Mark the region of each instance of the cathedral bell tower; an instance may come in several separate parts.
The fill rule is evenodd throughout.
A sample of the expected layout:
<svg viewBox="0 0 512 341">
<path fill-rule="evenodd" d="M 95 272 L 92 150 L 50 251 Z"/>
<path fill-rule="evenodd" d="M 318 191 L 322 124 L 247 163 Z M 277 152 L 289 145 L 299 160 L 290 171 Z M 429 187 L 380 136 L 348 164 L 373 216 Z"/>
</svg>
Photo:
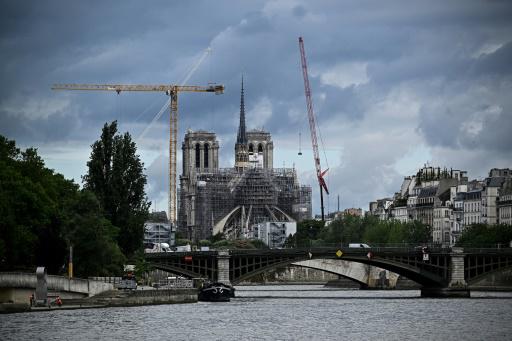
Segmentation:
<svg viewBox="0 0 512 341">
<path fill-rule="evenodd" d="M 242 170 L 248 167 L 249 163 L 248 141 L 247 136 L 245 122 L 244 92 L 243 82 L 243 78 L 242 76 L 241 92 L 240 115 L 240 121 L 238 130 L 237 139 L 235 146 L 235 169 Z"/>
</svg>

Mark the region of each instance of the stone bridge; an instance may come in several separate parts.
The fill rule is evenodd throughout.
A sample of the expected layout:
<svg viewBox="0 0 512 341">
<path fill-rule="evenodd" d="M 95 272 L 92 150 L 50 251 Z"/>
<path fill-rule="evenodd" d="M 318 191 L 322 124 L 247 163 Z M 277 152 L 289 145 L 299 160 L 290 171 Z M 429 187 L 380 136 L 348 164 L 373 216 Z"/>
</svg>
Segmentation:
<svg viewBox="0 0 512 341">
<path fill-rule="evenodd" d="M 73 298 L 79 298 L 92 296 L 105 291 L 113 289 L 113 284 L 93 280 L 76 278 L 68 279 L 67 277 L 59 276 L 47 275 L 47 287 L 50 294 L 59 295 L 62 299 Z M 0 274 L 0 302 L 21 302 L 28 303 L 28 297 L 35 292 L 37 280 L 35 273 L 27 273 L 5 272 Z"/>
<path fill-rule="evenodd" d="M 340 249 L 318 248 L 309 249 L 249 250 L 235 250 L 176 253 L 159 253 L 147 254 L 146 258 L 155 268 L 179 274 L 191 278 L 205 278 L 235 284 L 245 280 L 259 273 L 294 263 L 321 259 L 330 261 L 341 260 L 374 266 L 391 271 L 419 283 L 422 287 L 421 294 L 425 297 L 451 297 L 455 296 L 468 297 L 471 284 L 502 271 L 512 269 L 512 249 L 476 249 L 446 248 L 430 249 L 426 258 L 421 250 L 406 248 L 373 248 L 369 249 L 345 248 Z M 332 268 L 325 270 L 343 275 Z M 298 263 L 306 266 L 313 263 Z"/>
</svg>

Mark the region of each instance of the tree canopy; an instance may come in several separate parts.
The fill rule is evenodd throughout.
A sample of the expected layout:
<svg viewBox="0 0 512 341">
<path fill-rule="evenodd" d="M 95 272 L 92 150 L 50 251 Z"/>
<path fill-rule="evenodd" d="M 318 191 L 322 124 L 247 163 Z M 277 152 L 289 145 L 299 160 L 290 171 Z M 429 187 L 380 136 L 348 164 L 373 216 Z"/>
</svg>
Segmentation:
<svg viewBox="0 0 512 341">
<path fill-rule="evenodd" d="M 512 226 L 503 224 L 492 225 L 480 224 L 475 224 L 467 227 L 463 232 L 456 245 L 464 247 L 497 247 L 498 245 L 508 247 L 512 241 Z"/>
<path fill-rule="evenodd" d="M 87 174 L 83 177 L 84 189 L 47 167 L 35 148 L 29 148 L 23 151 L 16 147 L 16 143 L 0 135 L 0 270 L 25 270 L 34 271 L 35 266 L 45 266 L 49 273 L 65 273 L 68 260 L 68 248 L 73 245 L 75 275 L 84 277 L 120 274 L 127 255 L 131 256 L 142 247 L 144 222 L 147 216 L 149 207 L 144 190 L 146 179 L 142 162 L 136 152 L 136 147 L 129 134 L 117 134 L 117 122 L 104 125 L 100 139 L 93 144 Z"/>
<path fill-rule="evenodd" d="M 113 120 L 111 124 L 105 123 L 99 140 L 93 143 L 90 159 L 87 163 L 88 170 L 87 174 L 83 176 L 84 188 L 93 192 L 98 199 L 101 207 L 106 218 L 110 220 L 113 225 L 119 228 L 117 239 L 119 245 L 125 256 L 131 256 L 142 247 L 144 228 L 144 223 L 148 216 L 149 203 L 146 197 L 144 187 L 147 181 L 143 164 L 136 152 L 136 146 L 129 133 L 117 134 L 117 122 Z"/>
<path fill-rule="evenodd" d="M 345 245 L 351 243 L 367 243 L 371 245 L 410 244 L 419 244 L 431 242 L 431 229 L 426 225 L 418 221 L 403 223 L 396 220 L 380 220 L 376 217 L 372 216 L 360 217 L 351 215 L 347 215 L 340 219 L 336 219 L 329 224 L 324 226 L 323 222 L 315 220 L 307 220 L 300 222 L 297 226 L 297 233 L 293 236 L 288 238 L 286 242 L 286 247 L 303 247 L 329 245 Z"/>
<path fill-rule="evenodd" d="M 36 266 L 45 266 L 49 273 L 64 273 L 66 269 L 68 250 L 70 244 L 74 246 L 76 276 L 85 276 L 118 273 L 124 260 L 113 238 L 116 234 L 116 229 L 104 218 L 94 195 L 90 192 L 80 190 L 77 184 L 50 169 L 46 168 L 44 162 L 38 155 L 36 149 L 29 148 L 22 152 L 14 142 L 0 135 L 0 270 L 34 270 Z"/>
</svg>

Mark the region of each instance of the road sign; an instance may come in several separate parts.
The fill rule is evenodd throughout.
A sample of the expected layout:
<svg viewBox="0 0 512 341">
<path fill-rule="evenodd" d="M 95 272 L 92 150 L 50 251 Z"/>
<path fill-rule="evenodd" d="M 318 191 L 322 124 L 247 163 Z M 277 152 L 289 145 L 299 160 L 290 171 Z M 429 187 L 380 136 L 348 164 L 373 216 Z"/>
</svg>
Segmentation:
<svg viewBox="0 0 512 341">
<path fill-rule="evenodd" d="M 341 257 L 343 254 L 344 253 L 340 250 L 337 250 L 336 255 L 337 257 Z"/>
</svg>

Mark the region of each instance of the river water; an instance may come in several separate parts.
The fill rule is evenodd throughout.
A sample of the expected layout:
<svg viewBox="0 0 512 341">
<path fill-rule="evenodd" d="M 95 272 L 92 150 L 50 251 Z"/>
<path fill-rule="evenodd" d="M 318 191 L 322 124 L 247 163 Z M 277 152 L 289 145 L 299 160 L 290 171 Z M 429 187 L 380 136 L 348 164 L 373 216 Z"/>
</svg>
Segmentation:
<svg viewBox="0 0 512 341">
<path fill-rule="evenodd" d="M 202 302 L 191 304 L 72 310 L 0 315 L 0 340 L 208 340 L 512 340 L 512 293 L 472 293 L 471 299 L 423 299 L 417 290 L 399 291 L 367 291 L 340 289 L 327 289 L 320 286 L 288 286 L 237 286 L 236 298 L 228 303 L 212 303 Z"/>
</svg>

